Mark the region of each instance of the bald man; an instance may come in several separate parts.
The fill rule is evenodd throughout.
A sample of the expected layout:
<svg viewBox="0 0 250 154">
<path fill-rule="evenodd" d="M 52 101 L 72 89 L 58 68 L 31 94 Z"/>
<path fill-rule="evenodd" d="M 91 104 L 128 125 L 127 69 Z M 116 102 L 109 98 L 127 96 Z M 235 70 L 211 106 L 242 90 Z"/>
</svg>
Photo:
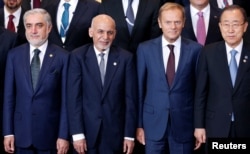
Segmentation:
<svg viewBox="0 0 250 154">
<path fill-rule="evenodd" d="M 89 29 L 89 35 L 93 40 L 93 44 L 88 44 L 74 50 L 71 55 L 68 76 L 68 104 L 69 110 L 70 132 L 73 138 L 73 143 L 75 150 L 79 153 L 83 153 L 94 154 L 104 152 L 109 154 L 132 153 L 134 145 L 134 141 L 136 126 L 136 114 L 137 109 L 136 100 L 137 87 L 135 66 L 132 53 L 129 52 L 116 46 L 111 45 L 116 35 L 115 21 L 109 15 L 99 15 L 92 19 L 91 27 Z"/>
</svg>

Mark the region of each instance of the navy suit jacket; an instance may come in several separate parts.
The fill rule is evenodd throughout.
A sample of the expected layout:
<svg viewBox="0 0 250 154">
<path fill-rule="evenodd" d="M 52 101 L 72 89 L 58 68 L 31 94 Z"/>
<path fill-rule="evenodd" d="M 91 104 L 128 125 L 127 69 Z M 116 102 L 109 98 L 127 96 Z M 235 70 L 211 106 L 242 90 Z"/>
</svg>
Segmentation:
<svg viewBox="0 0 250 154">
<path fill-rule="evenodd" d="M 68 51 L 71 51 L 76 48 L 88 43 L 92 42 L 92 39 L 89 37 L 88 30 L 91 24 L 92 18 L 98 15 L 99 9 L 99 3 L 95 1 L 85 0 L 78 0 L 77 6 L 72 19 L 69 26 L 66 36 L 66 39 L 64 43 L 62 42 L 61 37 L 59 31 L 57 27 L 57 10 L 60 0 L 56 0 L 50 5 L 44 8 L 50 13 L 52 20 L 52 22 L 53 26 L 49 36 L 49 40 L 53 43 L 61 47 L 62 47 Z"/>
<path fill-rule="evenodd" d="M 18 26 L 17 35 L 18 33 L 18 38 L 17 42 L 19 45 L 27 42 L 27 40 L 25 34 L 25 29 L 23 20 L 23 16 L 26 11 L 26 10 L 22 8 L 19 22 Z M 4 9 L 2 9 L 4 8 L 0 9 L 0 25 L 1 27 L 5 27 L 4 23 L 5 23 L 4 13 Z"/>
<path fill-rule="evenodd" d="M 250 106 L 250 63 L 249 59 L 250 55 L 250 45 L 244 42 L 239 65 L 236 79 L 234 88 L 232 85 L 229 69 L 226 50 L 225 41 L 212 44 L 205 47 L 201 53 L 197 73 L 197 83 L 195 99 L 195 124 L 195 128 L 206 128 L 207 137 L 213 137 L 224 138 L 229 136 L 230 127 L 231 123 L 231 113 L 234 112 L 235 124 L 235 129 L 237 137 L 250 138 L 250 114 L 249 110 Z"/>
<path fill-rule="evenodd" d="M 193 125 L 193 109 L 195 86 L 196 76 L 196 67 L 198 56 L 202 46 L 195 42 L 184 38 L 181 41 L 181 50 L 179 62 L 172 87 L 169 87 L 167 81 L 163 62 L 162 47 L 162 36 L 155 39 L 147 41 L 139 45 L 137 52 L 137 63 L 139 98 L 139 128 L 143 128 L 145 133 L 145 137 L 150 140 L 158 141 L 163 138 L 166 132 L 169 118 L 171 118 L 171 126 L 174 138 L 180 142 L 192 141 L 194 128 Z"/>
<path fill-rule="evenodd" d="M 4 96 L 3 117 L 3 136 L 13 134 L 15 135 L 15 145 L 18 147 L 26 148 L 32 145 L 38 149 L 47 150 L 56 149 L 56 140 L 59 138 L 68 139 L 68 130 L 66 106 L 66 78 L 68 58 L 68 53 L 64 50 L 55 45 L 49 44 L 46 51 L 39 76 L 39 78 L 36 89 L 33 90 L 31 77 L 30 62 L 29 44 L 24 44 L 13 49 L 9 52 L 6 65 L 5 84 Z"/>
<path fill-rule="evenodd" d="M 26 9 L 26 10 L 30 10 L 31 8 L 31 0 L 22 0 L 22 7 Z M 41 3 L 41 8 L 44 8 L 49 5 L 54 1 L 52 0 L 42 0 Z"/>
<path fill-rule="evenodd" d="M 121 150 L 123 146 L 124 137 L 135 137 L 135 133 L 137 121 L 137 93 L 136 70 L 132 54 L 122 49 L 115 46 L 111 46 L 108 57 L 104 86 L 102 86 L 99 68 L 96 55 L 92 44 L 88 44 L 73 51 L 70 58 L 68 81 L 68 101 L 70 129 L 71 135 L 82 133 L 85 135 L 88 148 L 93 148 L 97 143 L 98 135 L 102 134 L 102 135 L 107 136 L 108 143 L 113 149 Z"/>
<path fill-rule="evenodd" d="M 210 7 L 210 16 L 208 28 L 205 44 L 206 45 L 215 42 L 223 40 L 221 34 L 218 23 L 219 23 L 219 19 L 221 11 L 221 10 L 218 9 L 211 6 Z M 190 9 L 190 5 L 189 5 L 185 7 L 186 17 L 186 19 L 184 27 L 181 35 L 186 38 L 190 39 L 197 42 L 197 38 L 196 38 L 192 23 L 192 21 Z"/>
<path fill-rule="evenodd" d="M 102 0 L 101 6 L 100 9 L 100 13 L 104 13 L 109 15 L 115 20 L 117 32 L 116 37 L 113 43 L 118 46 L 123 48 L 131 52 L 135 53 L 138 46 L 141 42 L 157 37 L 161 35 L 161 31 L 158 25 L 157 21 L 159 8 L 161 3 L 160 0 L 140 0 L 139 2 L 138 11 L 136 17 L 136 18 L 132 32 L 130 36 L 123 8 L 122 1 L 123 0 Z"/>
</svg>

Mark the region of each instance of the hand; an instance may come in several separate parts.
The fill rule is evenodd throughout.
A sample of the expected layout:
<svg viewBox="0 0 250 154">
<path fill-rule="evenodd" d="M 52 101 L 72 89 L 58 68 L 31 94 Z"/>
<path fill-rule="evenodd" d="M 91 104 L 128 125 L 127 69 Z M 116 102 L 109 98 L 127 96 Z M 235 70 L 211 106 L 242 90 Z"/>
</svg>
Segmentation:
<svg viewBox="0 0 250 154">
<path fill-rule="evenodd" d="M 69 148 L 69 142 L 66 140 L 58 138 L 57 141 L 57 154 L 66 154 Z"/>
<path fill-rule="evenodd" d="M 130 154 L 132 154 L 134 147 L 134 143 L 135 145 L 134 141 L 125 139 L 123 145 L 123 153 Z"/>
<path fill-rule="evenodd" d="M 196 139 L 195 146 L 194 150 L 196 150 L 200 148 L 201 144 L 206 142 L 206 132 L 204 128 L 196 128 L 194 134 L 194 135 Z"/>
<path fill-rule="evenodd" d="M 73 144 L 74 148 L 78 153 L 79 154 L 85 154 L 85 151 L 87 151 L 87 147 L 86 140 L 85 139 L 81 139 L 81 140 L 74 141 Z"/>
<path fill-rule="evenodd" d="M 9 153 L 14 153 L 15 150 L 14 145 L 14 136 L 12 135 L 10 136 L 4 137 L 4 147 L 6 152 Z"/>
<path fill-rule="evenodd" d="M 144 129 L 142 128 L 137 128 L 136 135 L 137 140 L 142 144 L 145 145 L 145 138 Z"/>
</svg>

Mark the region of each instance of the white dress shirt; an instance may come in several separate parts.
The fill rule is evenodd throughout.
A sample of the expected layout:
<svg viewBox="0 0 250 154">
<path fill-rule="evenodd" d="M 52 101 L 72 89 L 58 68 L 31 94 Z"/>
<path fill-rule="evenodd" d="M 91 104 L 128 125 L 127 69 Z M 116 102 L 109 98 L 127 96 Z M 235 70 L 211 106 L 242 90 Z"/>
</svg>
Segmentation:
<svg viewBox="0 0 250 154">
<path fill-rule="evenodd" d="M 219 8 L 223 9 L 225 6 L 224 2 L 222 1 L 224 0 L 217 0 L 218 8 Z M 233 0 L 227 0 L 229 5 L 232 5 L 233 4 Z"/>
<path fill-rule="evenodd" d="M 136 17 L 139 5 L 139 0 L 133 0 L 132 4 L 133 14 L 134 12 L 134 17 L 136 20 Z M 125 18 L 126 17 L 126 13 L 128 6 L 129 0 L 122 0 L 123 9 L 124 13 Z"/>
<path fill-rule="evenodd" d="M 21 10 L 22 10 L 20 6 L 12 15 L 14 15 L 13 22 L 15 26 L 15 32 L 17 32 L 20 19 L 21 14 Z M 8 20 L 9 22 L 9 17 L 10 13 L 8 12 L 6 6 L 4 6 L 4 23 L 5 21 L 4 25 L 7 30 Z"/>
<path fill-rule="evenodd" d="M 210 5 L 208 4 L 203 10 L 199 10 L 195 8 L 190 4 L 191 17 L 193 28 L 195 35 L 196 37 L 197 35 L 197 22 L 199 18 L 198 13 L 198 12 L 202 11 L 200 12 L 203 12 L 203 15 L 205 24 L 206 34 L 207 34 L 209 22 L 210 14 Z"/>
<path fill-rule="evenodd" d="M 233 49 L 237 51 L 237 54 L 235 56 L 237 64 L 238 68 L 239 67 L 240 59 L 242 51 L 243 43 L 243 39 L 242 39 L 239 45 L 234 48 L 231 47 L 226 43 L 225 42 L 227 55 L 228 64 L 228 66 L 231 60 L 231 53 L 230 53 Z"/>
<path fill-rule="evenodd" d="M 30 65 L 32 60 L 32 59 L 34 55 L 34 51 L 35 49 L 39 49 L 40 51 L 39 55 L 40 63 L 41 64 L 40 67 L 41 69 L 43 62 L 44 58 L 48 44 L 48 41 L 45 42 L 45 43 L 38 48 L 35 47 L 30 44 Z"/>
<path fill-rule="evenodd" d="M 174 49 L 175 61 L 175 73 L 177 70 L 179 61 L 181 46 L 181 36 L 179 36 L 179 38 L 173 43 L 169 43 L 162 35 L 162 52 L 164 65 L 165 71 L 166 73 L 168 59 L 170 52 L 170 50 L 167 45 L 169 44 L 174 45 Z"/>
</svg>

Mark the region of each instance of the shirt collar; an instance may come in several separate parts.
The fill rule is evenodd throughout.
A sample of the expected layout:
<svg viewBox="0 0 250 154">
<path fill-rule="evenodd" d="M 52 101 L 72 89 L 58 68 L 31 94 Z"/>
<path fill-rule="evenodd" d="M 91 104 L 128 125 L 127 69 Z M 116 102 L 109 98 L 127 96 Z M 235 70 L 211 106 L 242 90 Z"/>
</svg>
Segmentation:
<svg viewBox="0 0 250 154">
<path fill-rule="evenodd" d="M 191 14 L 192 17 L 197 15 L 197 13 L 201 11 L 202 12 L 204 13 L 202 14 L 208 14 L 210 10 L 210 4 L 209 4 L 204 8 L 201 10 L 199 10 L 194 7 L 190 4 L 190 8 Z"/>
<path fill-rule="evenodd" d="M 230 51 L 234 49 L 235 50 L 239 53 L 243 52 L 242 51 L 243 43 L 243 38 L 240 43 L 239 42 L 239 46 L 238 44 L 235 48 L 230 47 L 225 41 L 226 50 L 229 55 L 230 53 Z"/>
<path fill-rule="evenodd" d="M 39 49 L 41 51 L 39 52 L 45 53 L 48 45 L 48 41 L 47 40 L 44 44 L 37 48 L 33 46 L 30 44 L 30 50 L 33 54 L 33 52 L 35 49 Z"/>
<path fill-rule="evenodd" d="M 94 45 L 94 50 L 97 57 L 98 57 L 101 52 L 98 50 Z M 102 51 L 102 53 L 104 53 L 106 55 L 110 54 L 109 53 L 110 48 L 105 49 L 107 50 Z"/>
<path fill-rule="evenodd" d="M 21 10 L 22 10 L 20 6 L 12 15 L 16 16 L 14 17 L 16 18 L 20 16 L 21 14 Z M 9 15 L 12 14 L 8 12 L 6 6 L 4 6 L 4 10 L 5 18 L 9 18 Z"/>
<path fill-rule="evenodd" d="M 162 36 L 162 47 L 164 47 L 168 45 L 169 44 L 171 44 L 175 46 L 175 47 L 179 47 L 181 43 L 181 36 L 179 36 L 175 42 L 171 43 L 170 43 L 165 39 L 163 35 Z"/>
</svg>

